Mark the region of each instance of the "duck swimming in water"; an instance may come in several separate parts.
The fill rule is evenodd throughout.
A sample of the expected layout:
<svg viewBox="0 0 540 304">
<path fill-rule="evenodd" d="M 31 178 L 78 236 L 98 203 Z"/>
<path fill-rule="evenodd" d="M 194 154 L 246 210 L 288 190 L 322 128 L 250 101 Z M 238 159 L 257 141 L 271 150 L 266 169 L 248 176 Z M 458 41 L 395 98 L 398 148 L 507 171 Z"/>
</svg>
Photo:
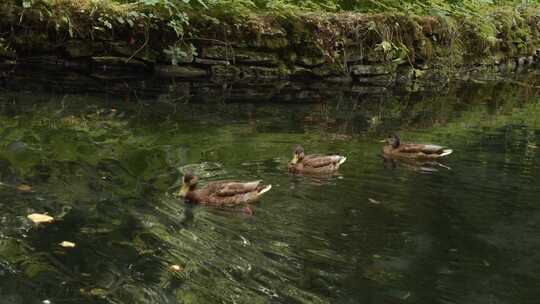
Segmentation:
<svg viewBox="0 0 540 304">
<path fill-rule="evenodd" d="M 270 185 L 263 185 L 261 181 L 242 182 L 238 181 L 220 181 L 208 183 L 207 185 L 200 189 L 196 189 L 198 181 L 198 179 L 191 171 L 184 174 L 182 181 L 182 186 L 179 192 L 179 196 L 184 198 L 194 203 L 203 204 L 207 204 L 217 206 L 232 206 L 252 203 L 258 201 L 263 194 L 269 191 L 273 187 Z"/>
<path fill-rule="evenodd" d="M 387 143 L 382 147 L 382 153 L 384 157 L 395 157 L 399 158 L 420 159 L 434 159 L 446 156 L 452 153 L 453 150 L 442 147 L 442 146 L 431 144 L 403 143 L 397 134 L 394 134 L 389 138 L 383 141 Z"/>
<path fill-rule="evenodd" d="M 336 172 L 342 164 L 346 161 L 346 157 L 338 155 L 323 155 L 317 154 L 309 155 L 305 155 L 304 149 L 300 146 L 297 146 L 293 152 L 293 158 L 288 165 L 288 171 L 292 173 L 300 173 L 323 174 L 327 174 Z"/>
</svg>

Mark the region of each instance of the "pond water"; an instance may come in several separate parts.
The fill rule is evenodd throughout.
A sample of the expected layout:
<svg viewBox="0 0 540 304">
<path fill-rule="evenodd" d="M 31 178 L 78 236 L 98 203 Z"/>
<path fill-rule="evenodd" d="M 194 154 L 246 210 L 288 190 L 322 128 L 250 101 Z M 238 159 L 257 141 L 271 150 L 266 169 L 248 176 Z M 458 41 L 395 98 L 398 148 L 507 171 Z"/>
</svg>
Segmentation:
<svg viewBox="0 0 540 304">
<path fill-rule="evenodd" d="M 523 78 L 473 84 L 457 82 L 441 90 L 406 93 L 356 94 L 352 92 L 324 94 L 308 102 L 297 95 L 257 102 L 257 95 L 243 102 L 211 93 L 203 98 L 181 97 L 176 88 L 197 85 L 181 83 L 136 84 L 137 89 L 115 90 L 121 85 L 70 82 L 28 78 L 4 85 L 0 92 L 0 303 L 537 303 L 540 293 L 540 97 L 538 76 L 529 74 Z M 189 168 L 199 174 L 202 183 L 223 179 L 261 179 L 274 186 L 248 214 L 241 209 L 223 210 L 186 204 L 175 195 L 179 188 L 182 171 Z M 437 143 L 453 148 L 455 153 L 434 167 L 383 163 L 379 155 L 382 139 L 392 132 L 398 132 L 404 140 Z M 285 170 L 295 145 L 301 143 L 308 152 L 337 152 L 349 158 L 336 177 L 290 176 Z M 36 227 L 25 217 L 32 213 L 46 213 L 57 219 L 54 223 Z M 76 248 L 61 248 L 62 240 L 76 243 Z"/>
</svg>

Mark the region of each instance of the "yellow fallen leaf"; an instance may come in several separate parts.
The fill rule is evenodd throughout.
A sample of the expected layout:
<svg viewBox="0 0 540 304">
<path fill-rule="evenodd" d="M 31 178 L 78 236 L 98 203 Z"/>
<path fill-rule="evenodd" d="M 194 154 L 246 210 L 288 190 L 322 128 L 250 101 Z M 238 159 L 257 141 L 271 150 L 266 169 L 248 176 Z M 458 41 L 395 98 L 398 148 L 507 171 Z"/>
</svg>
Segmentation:
<svg viewBox="0 0 540 304">
<path fill-rule="evenodd" d="M 381 202 L 371 198 L 368 198 L 368 200 L 370 203 L 377 204 L 381 204 Z"/>
<path fill-rule="evenodd" d="M 182 271 L 182 267 L 179 265 L 171 265 L 170 268 L 172 271 Z"/>
<path fill-rule="evenodd" d="M 16 187 L 17 191 L 22 192 L 30 192 L 32 189 L 33 188 L 29 185 L 25 184 L 21 184 Z"/>
<path fill-rule="evenodd" d="M 26 217 L 36 224 L 47 223 L 52 223 L 54 220 L 54 218 L 50 216 L 45 214 L 34 213 L 29 215 Z"/>
<path fill-rule="evenodd" d="M 89 293 L 91 294 L 89 295 L 98 296 L 104 296 L 108 293 L 107 292 L 105 289 L 99 288 L 93 288 L 95 289 L 91 289 Z"/>
<path fill-rule="evenodd" d="M 59 244 L 59 245 L 65 248 L 73 248 L 77 245 L 75 243 L 68 241 L 64 241 Z"/>
</svg>

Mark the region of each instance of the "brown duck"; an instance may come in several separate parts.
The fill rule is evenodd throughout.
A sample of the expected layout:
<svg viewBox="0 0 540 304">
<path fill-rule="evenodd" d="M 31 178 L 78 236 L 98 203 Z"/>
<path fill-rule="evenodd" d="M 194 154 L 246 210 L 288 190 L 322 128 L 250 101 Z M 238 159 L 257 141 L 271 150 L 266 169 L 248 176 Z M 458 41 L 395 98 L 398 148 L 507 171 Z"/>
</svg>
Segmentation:
<svg viewBox="0 0 540 304">
<path fill-rule="evenodd" d="M 338 155 L 323 155 L 317 154 L 309 155 L 305 155 L 304 149 L 300 146 L 297 146 L 293 152 L 293 158 L 288 165 L 288 171 L 292 173 L 300 173 L 323 174 L 328 174 L 336 172 L 342 164 L 346 161 L 346 157 Z"/>
<path fill-rule="evenodd" d="M 430 144 L 404 143 L 401 142 L 399 137 L 394 133 L 391 137 L 383 141 L 387 143 L 383 146 L 382 151 L 383 157 L 396 157 L 400 158 L 421 159 L 434 159 L 446 156 L 452 153 L 453 150 L 445 148 L 441 146 Z"/>
<path fill-rule="evenodd" d="M 236 181 L 220 181 L 208 183 L 207 185 L 200 189 L 196 189 L 198 178 L 188 171 L 183 177 L 182 182 L 182 186 L 178 195 L 194 203 L 206 204 L 218 206 L 231 206 L 252 203 L 258 201 L 262 194 L 270 190 L 272 186 L 270 185 L 263 185 L 261 181 L 242 182 Z"/>
</svg>

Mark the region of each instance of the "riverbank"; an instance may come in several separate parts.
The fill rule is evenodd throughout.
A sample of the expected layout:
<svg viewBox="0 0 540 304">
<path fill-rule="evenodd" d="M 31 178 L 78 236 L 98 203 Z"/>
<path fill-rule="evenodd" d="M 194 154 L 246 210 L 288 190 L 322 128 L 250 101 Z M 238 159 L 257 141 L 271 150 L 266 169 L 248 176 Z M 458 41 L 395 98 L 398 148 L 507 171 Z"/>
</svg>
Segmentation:
<svg viewBox="0 0 540 304">
<path fill-rule="evenodd" d="M 68 70 L 103 79 L 126 79 L 148 75 L 170 78 L 209 79 L 218 83 L 245 82 L 264 82 L 280 80 L 322 80 L 330 82 L 364 84 L 370 86 L 387 86 L 410 83 L 416 79 L 449 78 L 464 71 L 479 70 L 494 72 L 507 72 L 538 65 L 540 52 L 540 10 L 536 7 L 521 8 L 511 6 L 493 7 L 480 18 L 473 15 L 437 16 L 422 16 L 397 12 L 373 14 L 346 12 L 275 11 L 256 14 L 250 12 L 242 13 L 213 8 L 201 9 L 174 7 L 161 7 L 137 4 L 119 4 L 106 1 L 78 0 L 32 1 L 22 6 L 11 0 L 0 5 L 0 68 L 6 76 L 12 68 L 25 67 L 55 70 Z"/>
</svg>

